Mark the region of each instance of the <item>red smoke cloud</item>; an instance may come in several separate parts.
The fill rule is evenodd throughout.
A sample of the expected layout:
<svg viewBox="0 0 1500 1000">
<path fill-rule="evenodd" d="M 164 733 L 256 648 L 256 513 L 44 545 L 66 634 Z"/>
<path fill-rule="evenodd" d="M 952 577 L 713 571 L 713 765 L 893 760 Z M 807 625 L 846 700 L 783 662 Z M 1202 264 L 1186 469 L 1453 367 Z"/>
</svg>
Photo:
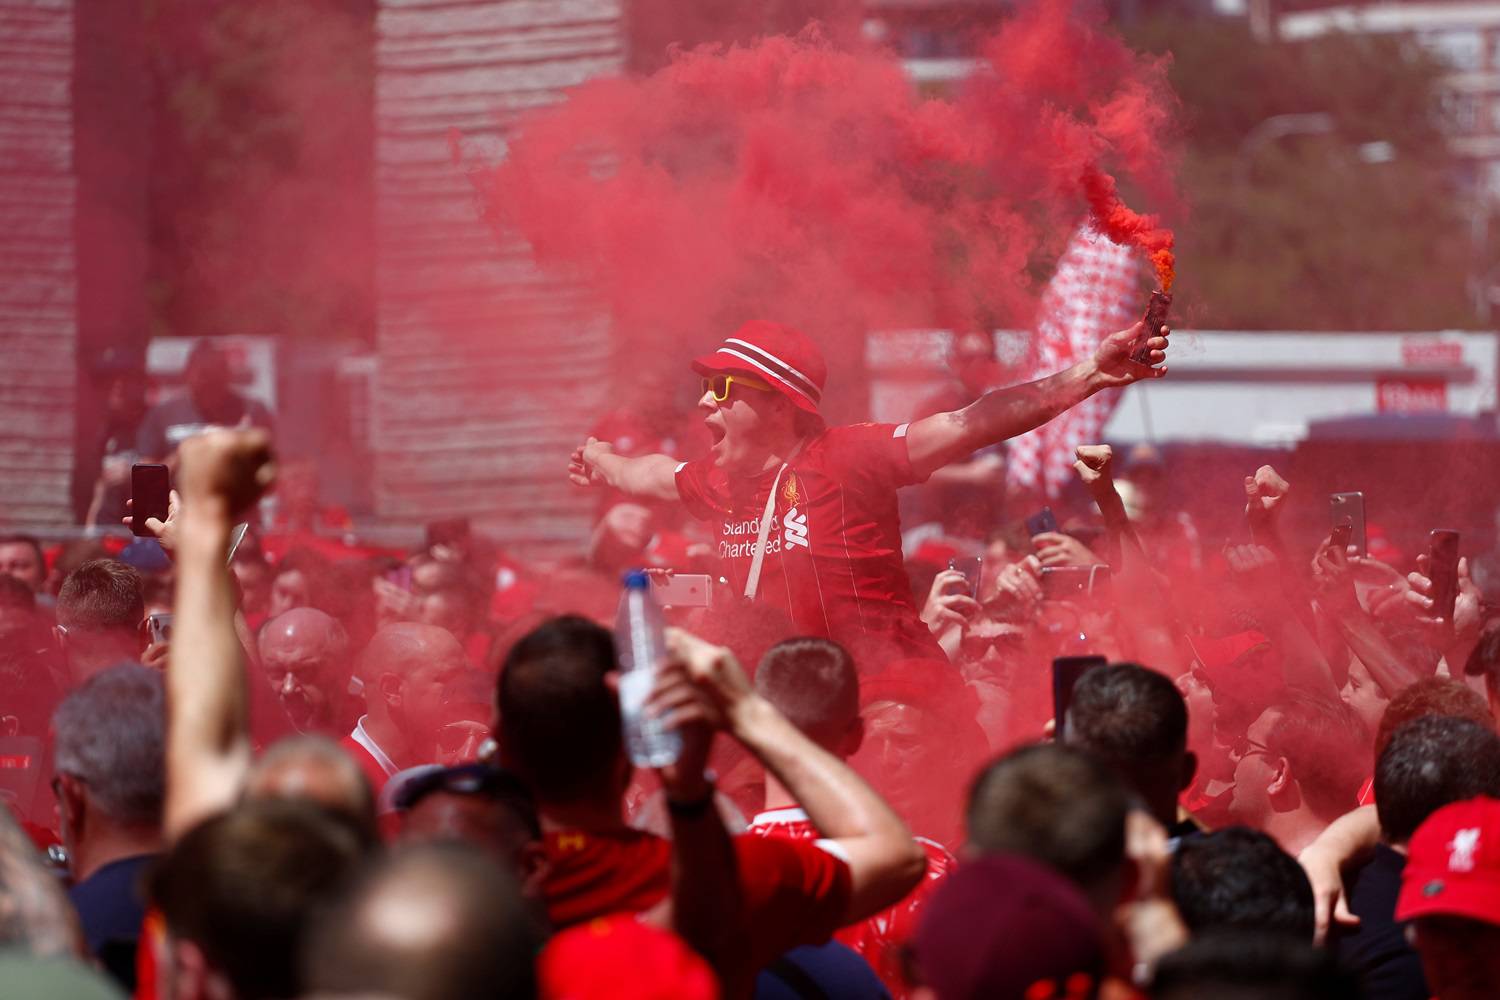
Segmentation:
<svg viewBox="0 0 1500 1000">
<path fill-rule="evenodd" d="M 634 343 L 705 343 L 749 317 L 768 317 L 798 325 L 819 339 L 832 358 L 871 327 L 1030 325 L 1034 304 L 1033 258 L 1055 252 L 1091 209 L 1112 236 L 1170 256 L 1170 236 L 1120 203 L 1110 169 L 1162 204 L 1174 203 L 1169 144 L 1175 100 L 1166 86 L 1164 61 L 1137 55 L 1110 33 L 1097 9 L 1068 0 L 1039 0 L 1006 24 L 982 47 L 985 65 L 953 100 L 922 99 L 888 52 L 839 50 L 812 31 L 742 47 L 696 49 L 647 78 L 600 80 L 576 89 L 566 102 L 525 118 L 502 164 L 475 172 L 491 222 L 528 240 L 542 266 L 585 275 L 598 286 L 619 332 Z"/>
</svg>

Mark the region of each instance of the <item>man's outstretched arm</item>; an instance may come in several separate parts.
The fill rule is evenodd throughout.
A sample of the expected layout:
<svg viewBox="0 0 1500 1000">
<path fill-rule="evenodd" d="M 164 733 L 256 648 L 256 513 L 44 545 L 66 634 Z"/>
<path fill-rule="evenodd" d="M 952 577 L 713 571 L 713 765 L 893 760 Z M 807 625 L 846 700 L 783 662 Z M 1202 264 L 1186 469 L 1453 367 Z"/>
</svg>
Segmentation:
<svg viewBox="0 0 1500 1000">
<path fill-rule="evenodd" d="M 1149 366 L 1130 359 L 1139 344 L 1143 323 L 1106 337 L 1092 357 L 1064 371 L 1033 382 L 988 392 L 970 405 L 959 410 L 937 414 L 911 423 L 907 435 L 908 452 L 914 472 L 923 477 L 984 447 L 1022 434 L 1047 422 L 1101 390 L 1122 387 L 1144 379 L 1160 378 L 1167 373 L 1166 367 L 1154 367 L 1165 361 L 1169 330 L 1147 341 Z"/>
<path fill-rule="evenodd" d="M 167 839 L 174 840 L 201 820 L 231 805 L 239 794 L 251 761 L 244 652 L 235 628 L 236 596 L 225 558 L 235 515 L 249 506 L 270 483 L 272 475 L 268 435 L 262 430 L 213 432 L 186 440 L 181 447 L 180 484 L 183 506 L 175 538 L 177 574 L 174 637 L 169 649 L 166 681 L 168 708 L 166 759 L 167 780 L 164 822 Z"/>
<path fill-rule="evenodd" d="M 629 458 L 614 454 L 612 444 L 591 437 L 571 454 L 568 477 L 576 485 L 584 487 L 605 485 L 635 498 L 674 501 L 680 499 L 676 483 L 676 469 L 682 463 L 670 456 L 658 454 Z"/>
</svg>

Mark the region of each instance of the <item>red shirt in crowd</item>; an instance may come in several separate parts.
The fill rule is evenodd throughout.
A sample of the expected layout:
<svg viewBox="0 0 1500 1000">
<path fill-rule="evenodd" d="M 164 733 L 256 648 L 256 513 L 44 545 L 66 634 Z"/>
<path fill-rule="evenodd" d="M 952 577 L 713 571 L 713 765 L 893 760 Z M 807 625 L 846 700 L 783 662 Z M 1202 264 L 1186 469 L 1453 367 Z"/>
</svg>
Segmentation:
<svg viewBox="0 0 1500 1000">
<path fill-rule="evenodd" d="M 858 953 L 880 977 L 895 1000 L 902 1000 L 909 992 L 903 972 L 902 950 L 913 934 L 927 900 L 940 882 L 958 867 L 956 858 L 943 846 L 926 838 L 918 837 L 927 859 L 926 875 L 916 889 L 899 903 L 859 923 L 840 930 L 836 935 L 837 939 Z M 818 841 L 821 836 L 802 809 L 792 807 L 759 813 L 750 824 L 747 833 L 766 838 L 781 838 L 804 842 Z"/>
<path fill-rule="evenodd" d="M 340 746 L 358 765 L 369 781 L 372 791 L 377 797 L 389 779 L 398 769 L 388 755 L 384 753 L 368 734 L 364 727 L 364 719 L 362 716 L 353 732 L 339 741 Z"/>
<path fill-rule="evenodd" d="M 734 838 L 753 963 L 761 967 L 794 947 L 826 941 L 839 926 L 849 904 L 851 885 L 847 864 L 813 844 L 743 835 Z M 671 842 L 640 830 L 605 834 L 555 830 L 544 836 L 544 847 L 550 866 L 542 888 L 551 921 L 560 928 L 598 917 L 647 910 L 670 896 Z"/>
<path fill-rule="evenodd" d="M 909 655 L 940 655 L 940 650 L 919 617 L 904 568 L 896 489 L 919 481 L 908 459 L 905 425 L 863 424 L 829 428 L 815 437 L 780 470 L 773 468 L 753 478 L 732 477 L 706 460 L 683 463 L 675 474 L 679 494 L 691 515 L 716 525 L 715 553 L 734 593 L 744 593 L 770 489 L 777 491 L 757 596 L 785 609 L 800 632 L 829 637 L 856 647 L 865 636 L 895 639 Z"/>
</svg>

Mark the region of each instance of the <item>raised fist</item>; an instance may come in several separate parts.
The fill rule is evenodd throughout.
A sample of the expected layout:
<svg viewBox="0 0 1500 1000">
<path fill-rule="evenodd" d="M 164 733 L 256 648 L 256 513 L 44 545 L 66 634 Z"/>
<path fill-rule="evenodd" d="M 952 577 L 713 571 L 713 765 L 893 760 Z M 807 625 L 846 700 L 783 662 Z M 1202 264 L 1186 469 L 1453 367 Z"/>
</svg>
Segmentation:
<svg viewBox="0 0 1500 1000">
<path fill-rule="evenodd" d="M 1110 469 L 1112 462 L 1112 447 L 1105 445 L 1082 445 L 1075 450 L 1076 459 L 1074 467 L 1083 483 L 1088 486 L 1110 478 L 1111 474 Z"/>
<path fill-rule="evenodd" d="M 276 473 L 269 432 L 259 428 L 210 431 L 187 439 L 179 447 L 178 486 L 184 505 L 190 509 L 204 501 L 217 499 L 225 504 L 230 515 L 235 516 L 252 506 L 274 484 Z"/>
</svg>

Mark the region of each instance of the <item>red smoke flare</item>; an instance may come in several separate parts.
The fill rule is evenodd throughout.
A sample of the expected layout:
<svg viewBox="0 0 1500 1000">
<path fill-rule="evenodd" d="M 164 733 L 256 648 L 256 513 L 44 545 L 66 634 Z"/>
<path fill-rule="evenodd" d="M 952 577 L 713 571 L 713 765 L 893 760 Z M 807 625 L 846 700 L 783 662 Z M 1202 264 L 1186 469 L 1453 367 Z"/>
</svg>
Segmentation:
<svg viewBox="0 0 1500 1000">
<path fill-rule="evenodd" d="M 832 357 L 859 350 L 865 330 L 884 327 L 1031 325 L 1035 304 L 1035 259 L 1057 253 L 1088 210 L 1098 211 L 1102 228 L 1156 255 L 1170 245 L 1137 236 L 1103 171 L 1107 166 L 1162 204 L 1174 203 L 1168 141 L 1175 101 L 1166 85 L 1164 61 L 1138 56 L 1110 33 L 1097 9 L 1069 0 L 1038 0 L 1005 26 L 983 49 L 988 64 L 954 100 L 922 99 L 890 53 L 838 50 L 814 32 L 765 39 L 751 47 L 703 48 L 679 54 L 669 66 L 646 78 L 598 80 L 574 90 L 566 102 L 525 117 L 500 166 L 476 172 L 489 217 L 506 239 L 523 236 L 544 268 L 589 277 L 611 311 L 615 330 L 633 348 L 704 343 L 751 317 L 772 317 L 808 330 Z M 1087 177 L 1107 179 L 1112 201 L 1100 201 Z"/>
<path fill-rule="evenodd" d="M 1143 216 L 1130 209 L 1119 197 L 1114 179 L 1096 168 L 1088 168 L 1084 175 L 1084 186 L 1092 214 L 1102 232 L 1117 243 L 1137 246 L 1146 253 L 1156 273 L 1160 290 L 1170 293 L 1175 276 L 1174 236 L 1171 231 L 1160 226 L 1154 216 Z"/>
</svg>

